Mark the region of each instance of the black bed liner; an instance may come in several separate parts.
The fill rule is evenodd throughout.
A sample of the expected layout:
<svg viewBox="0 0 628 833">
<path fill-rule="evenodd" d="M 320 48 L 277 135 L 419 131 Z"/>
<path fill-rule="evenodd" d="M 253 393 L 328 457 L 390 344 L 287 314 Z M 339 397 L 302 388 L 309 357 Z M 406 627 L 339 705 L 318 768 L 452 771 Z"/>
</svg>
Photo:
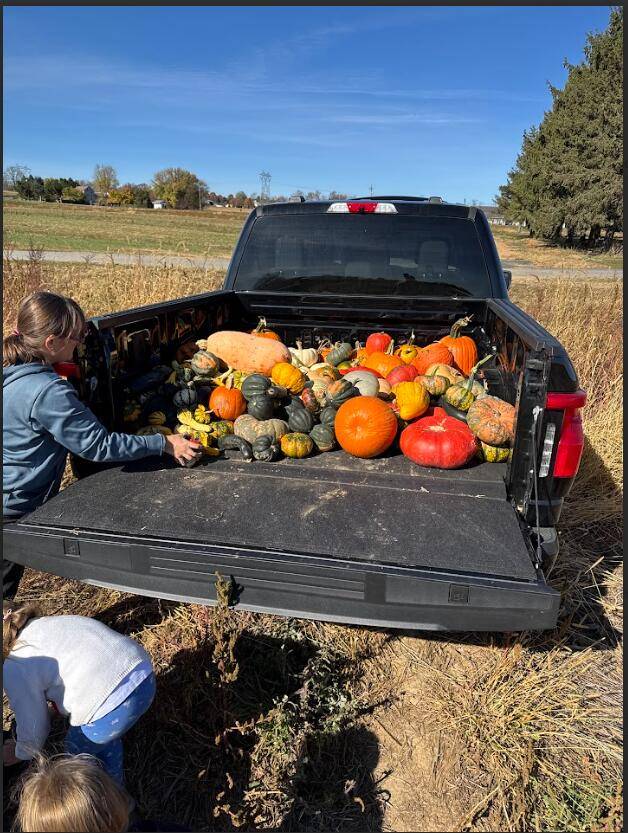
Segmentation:
<svg viewBox="0 0 628 833">
<path fill-rule="evenodd" d="M 210 458 L 190 471 L 152 459 L 108 468 L 75 483 L 29 516 L 28 524 L 56 529 L 81 530 L 186 543 L 246 547 L 260 551 L 306 555 L 364 563 L 409 567 L 534 582 L 537 578 L 514 509 L 506 500 L 502 465 L 482 464 L 454 472 L 421 469 L 399 454 L 370 461 L 354 459 L 340 451 L 301 460 L 248 464 L 236 459 Z"/>
</svg>

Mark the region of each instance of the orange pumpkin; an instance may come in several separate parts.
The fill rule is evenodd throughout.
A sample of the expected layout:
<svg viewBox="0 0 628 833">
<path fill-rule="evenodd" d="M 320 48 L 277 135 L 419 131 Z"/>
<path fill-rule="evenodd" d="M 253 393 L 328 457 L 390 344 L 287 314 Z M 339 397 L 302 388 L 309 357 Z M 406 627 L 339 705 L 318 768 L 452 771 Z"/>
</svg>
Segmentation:
<svg viewBox="0 0 628 833">
<path fill-rule="evenodd" d="M 429 366 L 436 363 L 440 364 L 449 365 L 453 365 L 453 358 L 451 353 L 446 346 L 438 342 L 433 342 L 420 351 L 419 355 L 410 362 L 417 370 L 419 375 L 425 374 Z"/>
<path fill-rule="evenodd" d="M 368 353 L 365 347 L 357 346 L 355 353 L 355 361 L 357 366 L 363 366 L 369 354 Z"/>
<path fill-rule="evenodd" d="M 209 407 L 212 412 L 222 420 L 234 420 L 245 413 L 247 403 L 240 389 L 234 388 L 227 388 L 223 386 L 218 386 L 212 392 L 209 399 Z"/>
<path fill-rule="evenodd" d="M 399 357 L 382 352 L 374 352 L 367 357 L 363 364 L 364 367 L 375 370 L 385 378 L 395 367 L 403 365 L 403 361 Z"/>
<path fill-rule="evenodd" d="M 281 341 L 281 339 L 279 335 L 273 331 L 267 328 L 265 318 L 260 317 L 258 324 L 255 329 L 251 331 L 253 335 L 274 340 Z"/>
<path fill-rule="evenodd" d="M 402 381 L 392 387 L 392 392 L 395 396 L 399 415 L 403 420 L 407 421 L 415 419 L 423 415 L 428 409 L 430 405 L 430 397 L 429 393 L 422 383 L 414 381 Z"/>
<path fill-rule="evenodd" d="M 478 352 L 477 347 L 473 339 L 469 336 L 461 336 L 459 331 L 470 323 L 472 316 L 468 316 L 458 320 L 453 324 L 449 335 L 442 338 L 439 343 L 444 345 L 450 350 L 453 360 L 453 366 L 461 370 L 464 375 L 469 375 L 472 369 L 478 361 Z"/>
<path fill-rule="evenodd" d="M 351 455 L 362 458 L 371 458 L 383 453 L 390 447 L 397 433 L 397 418 L 389 406 L 378 397 L 358 396 L 345 401 L 338 409 L 334 424 L 336 437 L 341 447 Z"/>
</svg>

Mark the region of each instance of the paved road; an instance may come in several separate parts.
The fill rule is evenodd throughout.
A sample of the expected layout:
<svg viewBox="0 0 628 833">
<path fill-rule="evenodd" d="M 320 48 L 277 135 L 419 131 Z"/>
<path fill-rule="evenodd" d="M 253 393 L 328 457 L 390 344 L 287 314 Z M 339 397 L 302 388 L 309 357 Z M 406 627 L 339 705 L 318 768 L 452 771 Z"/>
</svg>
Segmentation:
<svg viewBox="0 0 628 833">
<path fill-rule="evenodd" d="M 161 266 L 172 266 L 213 270 L 227 269 L 230 259 L 223 257 L 183 256 L 151 254 L 72 252 L 47 251 L 42 255 L 45 261 L 73 263 L 130 265 Z M 568 269 L 535 267 L 534 264 L 523 261 L 511 261 L 505 260 L 501 262 L 505 269 L 510 269 L 514 277 L 557 277 L 566 276 L 584 279 L 604 279 L 623 278 L 623 270 L 607 268 L 572 268 Z M 16 260 L 29 260 L 29 252 L 16 250 L 10 255 Z"/>
<path fill-rule="evenodd" d="M 70 263 L 105 264 L 125 265 L 166 266 L 177 266 L 210 270 L 227 268 L 230 258 L 221 257 L 183 256 L 140 253 L 106 253 L 63 251 L 45 251 L 42 256 L 43 261 Z M 12 258 L 18 260 L 28 260 L 31 255 L 28 251 L 15 250 L 11 254 Z"/>
</svg>

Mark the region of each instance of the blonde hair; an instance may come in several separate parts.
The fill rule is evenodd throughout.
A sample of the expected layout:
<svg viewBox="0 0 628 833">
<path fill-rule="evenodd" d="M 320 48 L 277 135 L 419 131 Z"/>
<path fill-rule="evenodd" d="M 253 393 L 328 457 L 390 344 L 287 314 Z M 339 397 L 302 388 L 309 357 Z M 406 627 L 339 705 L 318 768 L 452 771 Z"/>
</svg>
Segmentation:
<svg viewBox="0 0 628 833">
<path fill-rule="evenodd" d="M 15 645 L 21 631 L 30 620 L 41 615 L 38 607 L 33 604 L 25 604 L 16 606 L 11 602 L 3 602 L 3 660 L 5 660 Z"/>
<path fill-rule="evenodd" d="M 42 348 L 46 339 L 49 335 L 68 337 L 85 326 L 85 316 L 79 305 L 71 298 L 46 291 L 40 290 L 29 294 L 21 301 L 17 316 L 16 327 L 11 334 L 3 338 L 3 367 L 13 364 L 44 360 Z"/>
<path fill-rule="evenodd" d="M 102 767 L 97 759 L 88 754 L 60 755 L 50 758 L 39 755 L 21 783 L 18 809 L 15 820 L 15 828 L 27 833 L 125 833 L 129 825 L 130 800 L 127 794 Z"/>
</svg>

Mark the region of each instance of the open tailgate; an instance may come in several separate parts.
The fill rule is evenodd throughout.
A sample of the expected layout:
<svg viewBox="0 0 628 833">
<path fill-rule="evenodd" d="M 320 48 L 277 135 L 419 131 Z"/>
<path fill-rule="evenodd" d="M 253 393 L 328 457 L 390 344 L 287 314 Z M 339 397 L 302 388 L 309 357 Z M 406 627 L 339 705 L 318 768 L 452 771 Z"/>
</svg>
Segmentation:
<svg viewBox="0 0 628 833">
<path fill-rule="evenodd" d="M 106 468 L 75 483 L 39 509 L 4 530 L 5 558 L 70 578 L 159 597 L 207 603 L 215 601 L 216 572 L 232 579 L 233 602 L 253 610 L 364 624 L 438 630 L 520 630 L 552 627 L 556 619 L 559 598 L 535 567 L 518 516 L 506 498 L 502 466 L 485 464 L 454 472 L 420 469 L 399 455 L 369 461 L 357 460 L 339 451 L 299 461 L 246 464 L 237 459 L 211 458 L 189 471 L 158 458 Z"/>
</svg>

